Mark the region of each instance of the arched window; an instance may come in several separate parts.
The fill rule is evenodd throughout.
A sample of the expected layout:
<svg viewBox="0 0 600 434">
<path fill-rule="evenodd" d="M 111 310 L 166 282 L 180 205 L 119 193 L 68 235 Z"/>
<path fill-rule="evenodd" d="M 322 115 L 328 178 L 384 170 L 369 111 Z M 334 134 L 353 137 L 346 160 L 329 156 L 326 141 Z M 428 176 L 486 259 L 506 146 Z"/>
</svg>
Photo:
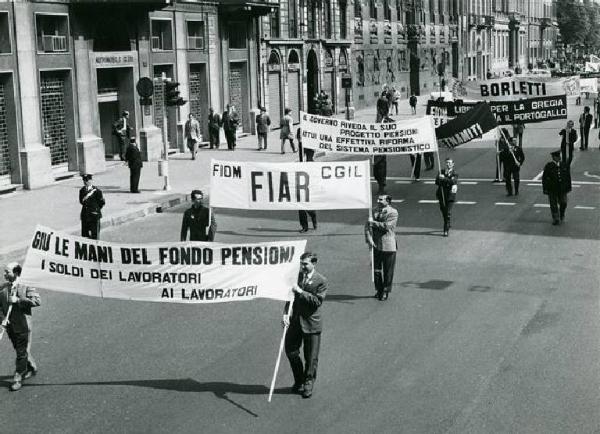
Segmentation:
<svg viewBox="0 0 600 434">
<path fill-rule="evenodd" d="M 288 57 L 288 64 L 299 64 L 299 57 L 296 50 L 291 50 Z"/>
<path fill-rule="evenodd" d="M 268 64 L 273 65 L 280 64 L 280 58 L 279 54 L 276 51 L 272 50 L 269 59 Z"/>
</svg>

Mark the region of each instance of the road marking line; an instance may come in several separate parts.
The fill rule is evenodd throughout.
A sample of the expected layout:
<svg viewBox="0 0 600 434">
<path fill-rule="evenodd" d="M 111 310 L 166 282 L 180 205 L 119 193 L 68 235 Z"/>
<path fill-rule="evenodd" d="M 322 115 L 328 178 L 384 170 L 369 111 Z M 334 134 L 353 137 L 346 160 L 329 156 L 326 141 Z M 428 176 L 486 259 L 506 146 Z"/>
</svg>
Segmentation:
<svg viewBox="0 0 600 434">
<path fill-rule="evenodd" d="M 432 204 L 436 204 L 439 202 L 436 200 L 419 200 L 418 203 L 425 203 Z"/>
<path fill-rule="evenodd" d="M 597 207 L 587 206 L 583 206 L 577 205 L 573 208 L 577 209 L 588 210 L 595 210 L 596 208 Z"/>
<path fill-rule="evenodd" d="M 542 178 L 543 174 L 543 170 L 537 175 L 535 175 L 537 176 L 533 178 L 533 181 L 540 181 Z"/>
<path fill-rule="evenodd" d="M 394 182 L 397 184 L 410 184 L 413 182 L 411 181 L 402 180 L 398 180 Z"/>
<path fill-rule="evenodd" d="M 461 181 L 460 184 L 463 185 L 476 185 L 479 183 L 475 181 Z"/>
<path fill-rule="evenodd" d="M 468 205 L 476 204 L 478 202 L 472 201 L 457 201 L 454 203 L 458 204 L 462 204 L 461 205 L 463 204 Z"/>
<path fill-rule="evenodd" d="M 509 206 L 516 205 L 516 203 L 512 202 L 511 203 L 507 202 L 495 202 L 495 205 L 504 206 Z"/>
<path fill-rule="evenodd" d="M 536 183 L 538 184 L 532 183 L 528 183 L 527 186 L 542 186 L 542 184 Z"/>
<path fill-rule="evenodd" d="M 534 204 L 533 206 L 537 208 L 548 208 L 551 206 L 548 204 Z"/>
<path fill-rule="evenodd" d="M 435 181 L 425 181 L 424 184 L 430 184 L 428 185 L 435 184 Z"/>
<path fill-rule="evenodd" d="M 392 200 L 392 202 L 396 203 L 400 203 L 404 202 L 404 199 L 399 199 L 397 200 Z"/>
</svg>

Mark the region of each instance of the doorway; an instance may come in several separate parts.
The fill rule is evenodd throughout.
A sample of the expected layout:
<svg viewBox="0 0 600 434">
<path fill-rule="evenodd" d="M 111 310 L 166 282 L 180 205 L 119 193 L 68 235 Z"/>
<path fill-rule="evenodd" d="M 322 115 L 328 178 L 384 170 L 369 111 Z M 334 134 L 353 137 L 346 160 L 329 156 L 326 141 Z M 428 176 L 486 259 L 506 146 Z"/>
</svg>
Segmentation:
<svg viewBox="0 0 600 434">
<path fill-rule="evenodd" d="M 117 139 L 112 133 L 112 129 L 113 123 L 119 118 L 119 104 L 116 99 L 112 101 L 99 102 L 99 109 L 100 123 L 101 137 L 103 141 L 105 149 L 105 157 L 108 159 L 113 159 L 119 155 L 119 144 L 117 143 Z"/>
<path fill-rule="evenodd" d="M 317 57 L 315 51 L 311 49 L 308 54 L 307 61 L 307 87 L 308 109 L 308 113 L 316 113 L 316 104 L 315 98 L 318 94 L 319 90 L 318 85 L 318 62 Z"/>
</svg>

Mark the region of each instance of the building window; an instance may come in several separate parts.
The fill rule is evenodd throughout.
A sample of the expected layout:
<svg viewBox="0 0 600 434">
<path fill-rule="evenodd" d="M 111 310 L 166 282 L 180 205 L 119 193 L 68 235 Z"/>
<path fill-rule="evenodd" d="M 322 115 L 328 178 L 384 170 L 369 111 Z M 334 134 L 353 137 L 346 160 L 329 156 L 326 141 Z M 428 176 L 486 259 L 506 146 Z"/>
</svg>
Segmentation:
<svg viewBox="0 0 600 434">
<path fill-rule="evenodd" d="M 396 0 L 396 16 L 397 22 L 402 23 L 403 21 L 403 17 L 404 13 L 403 11 L 402 0 Z"/>
<path fill-rule="evenodd" d="M 363 57 L 359 55 L 357 58 L 357 63 L 356 61 L 357 67 L 357 76 L 358 74 L 357 81 L 357 86 L 363 87 L 365 83 L 365 77 L 364 62 Z"/>
<path fill-rule="evenodd" d="M 429 12 L 430 22 L 431 24 L 435 24 L 435 0 L 429 0 Z"/>
<path fill-rule="evenodd" d="M 10 53 L 11 51 L 10 33 L 9 26 L 8 13 L 4 12 L 0 12 L 0 53 Z"/>
<path fill-rule="evenodd" d="M 358 18 L 362 18 L 362 0 L 354 0 L 354 16 Z"/>
<path fill-rule="evenodd" d="M 297 4 L 297 0 L 288 0 L 288 30 L 290 38 L 298 38 L 298 27 L 297 10 L 298 6 Z"/>
<path fill-rule="evenodd" d="M 68 27 L 68 15 L 52 15 L 36 14 L 36 25 L 38 48 L 38 52 L 49 53 L 53 53 L 68 52 L 68 36 L 69 32 Z"/>
<path fill-rule="evenodd" d="M 340 38 L 342 39 L 346 39 L 347 37 L 347 5 L 346 0 L 340 0 L 339 3 L 339 11 L 340 33 Z"/>
<path fill-rule="evenodd" d="M 152 35 L 151 37 L 152 51 L 169 51 L 173 50 L 172 24 L 171 20 L 165 19 L 152 19 L 151 22 Z"/>
<path fill-rule="evenodd" d="M 330 40 L 332 37 L 332 28 L 331 9 L 331 5 L 330 0 L 323 0 L 323 19 L 325 38 Z"/>
<path fill-rule="evenodd" d="M 399 71 L 403 71 L 408 70 L 407 59 L 406 54 L 406 50 L 399 50 L 398 53 L 398 69 Z"/>
<path fill-rule="evenodd" d="M 246 28 L 246 24 L 243 22 L 231 22 L 229 25 L 229 49 L 244 49 L 247 47 Z"/>
<path fill-rule="evenodd" d="M 390 5 L 390 0 L 384 0 L 383 4 L 384 10 L 384 19 L 390 21 L 391 21 L 391 17 L 392 13 Z"/>
<path fill-rule="evenodd" d="M 308 0 L 307 5 L 307 24 L 308 38 L 313 39 L 317 38 L 317 7 L 316 0 Z"/>
<path fill-rule="evenodd" d="M 203 21 L 187 21 L 188 41 L 188 49 L 193 50 L 205 50 L 205 26 Z"/>
<path fill-rule="evenodd" d="M 270 14 L 270 22 L 271 34 L 271 38 L 279 38 L 280 36 L 280 20 L 279 9 L 278 7 L 275 11 Z"/>
<path fill-rule="evenodd" d="M 369 15 L 371 19 L 377 19 L 377 12 L 376 1 L 374 0 L 369 0 Z"/>
</svg>

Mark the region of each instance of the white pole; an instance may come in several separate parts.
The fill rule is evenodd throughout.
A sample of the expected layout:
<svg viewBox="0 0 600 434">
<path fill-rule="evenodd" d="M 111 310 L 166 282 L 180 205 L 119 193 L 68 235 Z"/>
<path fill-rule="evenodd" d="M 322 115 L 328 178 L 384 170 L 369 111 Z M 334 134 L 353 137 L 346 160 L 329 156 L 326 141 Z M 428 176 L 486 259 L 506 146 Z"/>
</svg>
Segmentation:
<svg viewBox="0 0 600 434">
<path fill-rule="evenodd" d="M 282 338 L 279 347 L 278 354 L 271 383 L 270 388 L 268 399 L 268 402 L 271 402 L 272 397 L 274 390 L 277 375 L 280 363 L 280 361 L 284 347 L 286 334 L 289 326 L 285 326 L 283 332 Z M 289 305 L 287 314 L 290 318 L 291 322 L 291 317 L 293 310 L 293 299 Z"/>
</svg>

